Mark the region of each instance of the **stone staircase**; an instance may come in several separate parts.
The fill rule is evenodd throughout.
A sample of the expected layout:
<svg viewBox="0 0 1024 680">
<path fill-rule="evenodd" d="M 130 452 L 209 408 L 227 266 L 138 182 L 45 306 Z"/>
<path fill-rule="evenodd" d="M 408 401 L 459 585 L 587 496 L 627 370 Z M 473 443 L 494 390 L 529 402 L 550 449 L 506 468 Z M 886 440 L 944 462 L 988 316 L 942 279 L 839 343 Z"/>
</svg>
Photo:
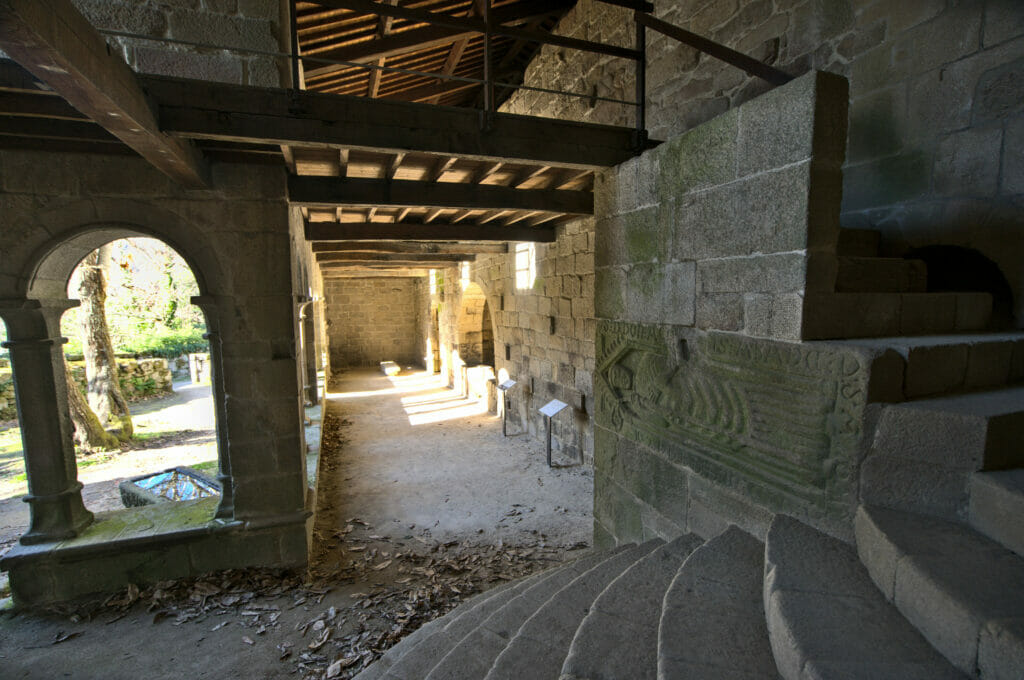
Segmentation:
<svg viewBox="0 0 1024 680">
<path fill-rule="evenodd" d="M 571 564 L 489 591 L 407 637 L 356 678 L 397 680 L 653 680 L 730 678 L 804 680 L 831 678 L 876 680 L 1017 679 L 1024 677 L 1024 558 L 965 525 L 890 509 L 862 506 L 856 517 L 856 546 L 848 545 L 788 516 L 776 515 L 763 542 L 734 526 L 705 542 L 687 533 L 667 543 L 659 539 L 591 555 Z"/>
<path fill-rule="evenodd" d="M 986 327 L 991 301 L 985 293 L 926 294 L 926 272 L 919 262 L 878 258 L 877 233 L 844 229 L 832 303 L 846 299 L 858 318 L 897 299 L 895 323 L 871 323 L 855 333 L 844 326 L 830 329 L 873 356 L 884 384 L 872 386 L 874 437 L 861 468 L 861 492 L 850 545 L 786 515 L 776 515 L 762 540 L 734 526 L 705 541 L 693 535 L 618 547 L 483 594 L 407 637 L 359 676 L 359 680 L 636 680 L 711 679 L 860 680 L 1024 679 L 1024 333 L 962 333 Z"/>
<path fill-rule="evenodd" d="M 806 295 L 803 334 L 804 339 L 862 338 L 972 332 L 986 329 L 991 319 L 992 296 L 982 292 L 927 292 L 928 272 L 923 260 L 879 257 L 879 231 L 841 228 L 834 263 L 829 257 L 830 267 L 824 268 L 819 265 L 817 276 L 828 276 L 827 280 Z"/>
</svg>

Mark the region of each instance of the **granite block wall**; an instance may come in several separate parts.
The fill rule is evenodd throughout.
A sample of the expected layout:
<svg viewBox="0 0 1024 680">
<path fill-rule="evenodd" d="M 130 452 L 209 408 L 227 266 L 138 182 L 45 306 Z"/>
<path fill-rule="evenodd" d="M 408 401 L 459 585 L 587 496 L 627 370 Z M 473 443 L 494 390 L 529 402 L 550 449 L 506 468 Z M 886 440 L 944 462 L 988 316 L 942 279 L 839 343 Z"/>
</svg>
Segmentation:
<svg viewBox="0 0 1024 680">
<path fill-rule="evenodd" d="M 337 371 L 348 367 L 375 366 L 382 361 L 390 360 L 402 364 L 423 365 L 423 353 L 420 343 L 416 283 L 415 278 L 347 278 L 324 280 L 326 307 L 325 316 L 331 369 Z"/>
<path fill-rule="evenodd" d="M 925 245 L 946 244 L 976 250 L 995 263 L 1013 288 L 1015 324 L 1024 327 L 1024 162 L 1019 151 L 1024 134 L 1024 5 L 1016 0 L 891 2 L 887 0 L 663 0 L 655 3 L 655 16 L 746 53 L 796 76 L 815 69 L 847 76 L 850 83 L 848 152 L 843 181 L 842 226 L 881 230 L 884 254 L 899 256 Z M 768 84 L 657 33 L 648 30 L 648 128 L 653 139 L 670 139 L 769 90 Z M 546 45 L 527 69 L 525 84 L 628 100 L 633 96 L 634 76 L 631 62 Z M 508 111 L 632 126 L 632 107 L 600 101 L 520 91 L 509 102 Z M 591 0 L 582 0 L 558 25 L 559 34 L 632 46 L 633 28 L 630 11 Z"/>
<path fill-rule="evenodd" d="M 479 255 L 470 267 L 470 277 L 485 293 L 493 326 L 495 367 L 500 382 L 506 375 L 520 383 L 511 393 L 509 419 L 513 431 L 524 431 L 540 442 L 545 438 L 544 420 L 537 410 L 554 398 L 571 405 L 553 420 L 553 449 L 571 459 L 593 462 L 593 379 L 595 348 L 594 267 L 595 223 L 594 219 L 580 219 L 557 226 L 555 243 L 535 243 L 536 279 L 529 288 L 517 289 L 514 243 L 507 254 Z M 454 321 L 461 282 L 446 279 L 446 308 Z"/>
<path fill-rule="evenodd" d="M 279 515 L 302 511 L 305 482 L 294 334 L 295 305 L 283 168 L 213 163 L 211 189 L 185 190 L 139 158 L 9 151 L 0 153 L 0 212 L 3 216 L 4 248 L 0 260 L 0 298 L 15 300 L 27 296 L 61 299 L 66 293 L 66 275 L 82 255 L 103 242 L 132 235 L 153 236 L 165 240 L 188 260 L 203 293 L 198 302 L 207 315 L 208 328 L 219 335 L 224 395 L 218 426 L 229 441 L 235 487 L 235 511 L 237 519 Z M 44 266 L 26 271 L 45 254 Z"/>
<path fill-rule="evenodd" d="M 108 41 L 120 48 L 126 61 L 138 72 L 263 87 L 278 87 L 287 83 L 288 65 L 284 58 L 275 56 L 288 41 L 281 29 L 287 17 L 287 4 L 276 0 L 178 0 L 171 2 L 156 0 L 73 0 L 73 4 L 97 29 L 120 34 L 107 36 Z"/>
<path fill-rule="evenodd" d="M 832 534 L 848 538 L 856 496 L 872 359 L 849 348 L 802 343 L 806 294 L 833 290 L 846 107 L 846 80 L 832 74 L 813 72 L 729 111 L 599 177 L 596 239 L 595 486 L 595 542 L 606 545 L 689 532 L 711 537 L 731 523 L 762 536 L 775 513 L 788 513 Z"/>
</svg>

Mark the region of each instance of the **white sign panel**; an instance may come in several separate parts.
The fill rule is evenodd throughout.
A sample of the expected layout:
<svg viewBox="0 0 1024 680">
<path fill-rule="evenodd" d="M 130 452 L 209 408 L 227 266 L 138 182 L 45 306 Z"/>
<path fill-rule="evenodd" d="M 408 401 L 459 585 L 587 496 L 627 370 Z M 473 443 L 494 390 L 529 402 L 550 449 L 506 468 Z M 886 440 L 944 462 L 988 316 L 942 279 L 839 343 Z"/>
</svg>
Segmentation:
<svg viewBox="0 0 1024 680">
<path fill-rule="evenodd" d="M 515 386 L 518 383 L 515 381 L 510 379 L 498 385 L 497 388 L 503 392 L 508 390 Z"/>
<path fill-rule="evenodd" d="M 540 409 L 540 413 L 551 418 L 569 405 L 557 399 L 554 399 Z"/>
</svg>

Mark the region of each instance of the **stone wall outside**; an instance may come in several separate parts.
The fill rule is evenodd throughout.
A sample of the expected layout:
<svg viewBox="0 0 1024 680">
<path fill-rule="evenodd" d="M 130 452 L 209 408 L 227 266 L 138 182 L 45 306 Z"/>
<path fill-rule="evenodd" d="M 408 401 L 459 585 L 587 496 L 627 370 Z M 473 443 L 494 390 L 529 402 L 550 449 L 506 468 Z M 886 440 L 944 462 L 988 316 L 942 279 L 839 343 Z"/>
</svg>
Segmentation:
<svg viewBox="0 0 1024 680">
<path fill-rule="evenodd" d="M 655 3 L 657 17 L 756 57 L 796 76 L 817 68 L 849 77 L 850 84 L 848 156 L 844 171 L 842 225 L 881 230 L 884 254 L 900 256 L 910 248 L 939 243 L 977 249 L 997 264 L 1014 290 L 1017 326 L 1024 324 L 1024 154 L 1024 4 L 1013 0 L 977 2 L 857 0 L 661 0 Z M 661 35 L 648 30 L 648 127 L 654 139 L 670 139 L 769 90 L 768 84 Z M 629 61 L 546 46 L 528 68 L 525 84 L 628 100 L 633 97 L 633 65 Z M 630 107 L 582 98 L 562 98 L 521 90 L 510 99 L 507 111 L 632 126 L 635 115 Z M 591 0 L 582 0 L 558 25 L 559 34 L 632 46 L 633 26 L 630 11 Z"/>
<path fill-rule="evenodd" d="M 325 313 L 331 369 L 335 371 L 350 367 L 373 366 L 388 360 L 403 364 L 421 365 L 423 361 L 418 319 L 422 311 L 417 308 L 416 278 L 346 278 L 325 280 L 326 309 Z"/>
</svg>

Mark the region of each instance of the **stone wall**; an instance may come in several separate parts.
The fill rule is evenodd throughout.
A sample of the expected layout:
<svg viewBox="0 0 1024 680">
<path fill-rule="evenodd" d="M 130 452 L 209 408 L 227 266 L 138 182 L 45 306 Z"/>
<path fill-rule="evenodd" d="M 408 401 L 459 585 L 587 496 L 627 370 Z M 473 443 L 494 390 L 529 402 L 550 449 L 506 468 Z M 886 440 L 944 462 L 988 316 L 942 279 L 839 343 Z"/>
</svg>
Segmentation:
<svg viewBox="0 0 1024 680">
<path fill-rule="evenodd" d="M 123 57 L 137 72 L 264 87 L 278 87 L 287 81 L 287 61 L 274 55 L 288 42 L 281 29 L 286 4 L 277 0 L 178 0 L 171 2 L 160 0 L 72 0 L 74 4 L 98 30 L 153 38 L 107 36 L 108 41 L 121 48 Z"/>
<path fill-rule="evenodd" d="M 976 249 L 995 262 L 1014 289 L 1017 326 L 1024 326 L 1024 158 L 1019 151 L 1024 144 L 1024 7 L 1017 0 L 887 2 L 883 0 L 782 1 L 760 0 L 664 0 L 655 3 L 655 16 L 751 55 L 796 76 L 817 68 L 847 76 L 850 82 L 849 151 L 844 175 L 842 225 L 880 229 L 886 254 L 897 255 L 927 244 L 946 244 Z M 661 35 L 648 30 L 648 128 L 654 139 L 669 139 L 767 91 L 768 84 Z M 633 98 L 633 63 L 546 45 L 527 70 L 525 84 L 626 100 Z M 508 111 L 632 126 L 635 114 L 631 107 L 583 98 L 559 98 L 548 94 L 520 91 L 509 101 Z M 633 24 L 629 11 L 590 0 L 582 0 L 558 25 L 559 34 L 632 46 Z"/>
<path fill-rule="evenodd" d="M 604 544 L 673 536 L 687 530 L 709 537 L 733 523 L 762 536 L 774 513 L 788 513 L 828 532 L 847 537 L 856 503 L 856 480 L 863 448 L 863 419 L 868 400 L 871 359 L 848 349 L 803 343 L 803 298 L 809 293 L 832 290 L 837 239 L 846 98 L 845 80 L 830 74 L 814 72 L 732 110 L 599 177 L 596 252 L 597 346 L 595 376 L 595 541 Z"/>
<path fill-rule="evenodd" d="M 9 369 L 5 369 L 0 372 L 0 422 L 16 420 L 18 416 L 17 411 L 13 379 Z"/>
<path fill-rule="evenodd" d="M 209 330 L 219 335 L 223 385 L 223 411 L 218 426 L 230 440 L 237 517 L 284 514 L 302 510 L 305 479 L 302 469 L 302 423 L 297 401 L 294 313 L 284 168 L 213 163 L 211 189 L 184 189 L 139 158 L 7 151 L 0 153 L 0 212 L 4 217 L 4 253 L 0 260 L 0 298 L 13 299 L 24 297 L 30 284 L 32 296 L 61 297 L 65 292 L 67 274 L 77 261 L 71 261 L 82 248 L 94 248 L 104 241 L 138 234 L 164 239 L 188 261 L 203 293 L 200 304 L 207 316 Z M 23 269 L 39 259 L 41 253 L 50 253 L 31 282 Z"/>
<path fill-rule="evenodd" d="M 376 366 L 379 362 L 390 360 L 402 364 L 423 365 L 423 351 L 420 344 L 416 286 L 415 278 L 348 278 L 344 279 L 328 279 L 323 283 L 326 297 L 326 321 L 331 370 L 336 371 L 349 367 Z"/>
<path fill-rule="evenodd" d="M 838 202 L 843 148 L 832 140 L 842 139 L 846 89 L 844 80 L 830 74 L 810 74 L 735 109 L 597 177 L 595 192 L 597 203 L 596 301 L 597 317 L 639 323 L 656 323 L 744 333 L 749 336 L 799 341 L 803 336 L 805 294 L 833 291 L 838 224 Z"/>
<path fill-rule="evenodd" d="M 143 399 L 172 393 L 172 376 L 168 360 L 160 358 L 140 359 L 119 358 L 117 360 L 118 375 L 123 396 L 129 401 L 137 401 Z M 84 393 L 87 388 L 86 371 L 84 362 L 69 362 L 72 377 Z M 3 389 L 3 376 L 0 374 L 0 393 Z M 2 410 L 0 410 L 0 419 L 2 419 Z"/>
<path fill-rule="evenodd" d="M 516 289 L 515 254 L 478 255 L 470 268 L 470 280 L 484 292 L 493 329 L 494 366 L 499 382 L 511 377 L 520 384 L 510 392 L 509 431 L 522 431 L 541 442 L 545 437 L 544 420 L 537 410 L 553 398 L 572 405 L 553 420 L 553 448 L 571 459 L 593 461 L 593 382 L 595 337 L 594 296 L 594 254 L 595 222 L 589 218 L 558 225 L 556 242 L 536 244 L 536 279 L 531 289 Z M 441 358 L 461 341 L 456 331 L 462 307 L 462 281 L 458 269 L 445 270 L 444 300 L 435 294 L 430 305 L 441 304 Z M 479 317 L 480 330 L 484 334 L 482 308 Z M 452 374 L 446 365 L 444 369 L 452 381 Z"/>
</svg>

